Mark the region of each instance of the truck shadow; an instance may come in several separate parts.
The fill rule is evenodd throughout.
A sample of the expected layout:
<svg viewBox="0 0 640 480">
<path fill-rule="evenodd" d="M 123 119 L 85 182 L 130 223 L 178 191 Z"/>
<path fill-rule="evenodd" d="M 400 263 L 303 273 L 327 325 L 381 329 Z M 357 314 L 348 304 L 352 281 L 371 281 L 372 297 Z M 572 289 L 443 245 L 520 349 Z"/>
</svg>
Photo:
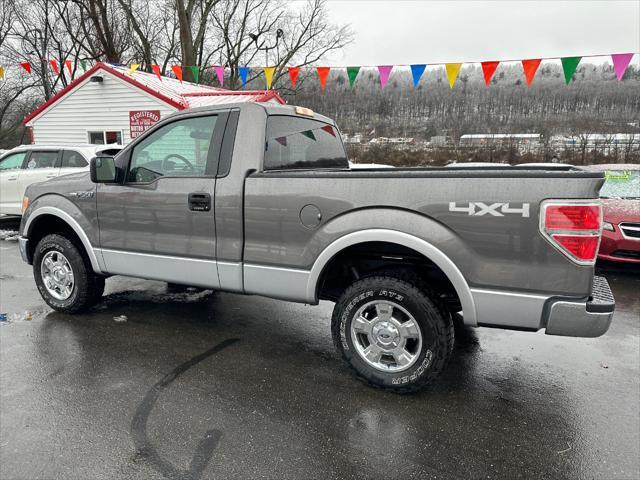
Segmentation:
<svg viewBox="0 0 640 480">
<path fill-rule="evenodd" d="M 248 456 L 261 445 L 244 446 L 242 439 L 271 425 L 299 425 L 301 438 L 289 444 L 293 462 L 297 456 L 297 444 L 319 442 L 303 451 L 317 453 L 319 463 L 326 447 L 320 440 L 326 435 L 334 438 L 343 461 L 362 456 L 366 445 L 376 444 L 375 439 L 387 434 L 397 437 L 398 445 L 421 444 L 431 435 L 438 435 L 447 444 L 456 445 L 457 437 L 439 429 L 442 409 L 456 408 L 458 420 L 466 424 L 470 435 L 484 435 L 484 420 L 478 419 L 476 409 L 508 415 L 511 410 L 524 420 L 538 418 L 542 409 L 521 399 L 507 406 L 497 391 L 507 389 L 522 397 L 529 387 L 516 370 L 506 384 L 491 383 L 492 370 L 477 372 L 478 358 L 482 351 L 475 329 L 457 326 L 456 352 L 437 384 L 415 395 L 401 396 L 372 389 L 354 380 L 333 348 L 329 330 L 330 304 L 311 307 L 261 298 L 209 292 L 173 296 L 157 291 L 132 290 L 108 294 L 100 305 L 85 315 L 70 316 L 52 312 L 45 317 L 38 340 L 39 354 L 57 376 L 64 375 L 98 393 L 104 388 L 101 378 L 121 379 L 132 378 L 124 394 L 130 407 L 112 422 L 127 424 L 134 451 L 125 476 L 143 476 L 137 463 L 146 464 L 169 479 L 195 480 L 224 467 L 213 461 L 221 447 Z M 177 457 L 185 459 L 181 468 L 174 455 L 166 456 L 181 441 L 173 435 L 148 435 L 148 422 L 153 415 L 153 425 L 188 424 L 197 439 L 191 452 L 182 450 Z M 464 463 L 463 459 L 452 458 L 456 448 L 428 451 L 434 464 Z M 189 402 L 188 392 L 195 390 L 211 408 L 206 410 L 183 411 L 182 405 Z M 233 421 L 229 419 L 239 398 L 242 411 L 259 411 L 265 415 Z M 559 408 L 556 415 L 559 430 L 570 432 L 575 428 L 564 420 L 572 418 Z M 563 405 L 564 393 L 550 387 L 544 394 L 556 404 Z M 201 418 L 209 418 L 212 409 L 216 415 L 205 422 L 213 427 L 203 432 Z M 306 429 L 323 431 L 325 435 L 304 435 Z M 415 466 L 427 459 L 417 456 L 408 461 Z M 79 358 L 70 358 L 68 351 L 78 348 Z M 126 315 L 126 322 L 118 323 L 113 317 Z M 224 360 L 215 359 L 224 350 Z"/>
</svg>

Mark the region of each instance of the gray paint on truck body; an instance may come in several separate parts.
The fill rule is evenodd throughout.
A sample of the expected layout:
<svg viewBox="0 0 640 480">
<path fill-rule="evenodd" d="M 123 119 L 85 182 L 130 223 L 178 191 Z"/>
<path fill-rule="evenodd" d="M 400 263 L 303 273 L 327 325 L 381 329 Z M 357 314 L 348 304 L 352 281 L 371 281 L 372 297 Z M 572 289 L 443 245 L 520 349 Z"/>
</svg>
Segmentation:
<svg viewBox="0 0 640 480">
<path fill-rule="evenodd" d="M 232 155 L 230 170 L 224 176 L 186 177 L 164 177 L 145 185 L 93 185 L 87 173 L 31 186 L 28 191 L 31 203 L 22 221 L 21 233 L 25 238 L 45 206 L 65 210 L 84 231 L 97 262 L 96 271 L 181 282 L 308 303 L 317 303 L 317 278 L 334 253 L 330 245 L 347 245 L 347 238 L 376 239 L 368 234 L 372 231 L 422 253 L 444 270 L 461 298 L 465 323 L 476 325 L 482 323 L 532 329 L 545 327 L 547 305 L 554 297 L 586 301 L 591 291 L 593 267 L 576 265 L 551 245 L 539 232 L 538 217 L 541 201 L 548 199 L 597 199 L 604 175 L 575 169 L 547 171 L 540 168 L 459 168 L 262 172 L 268 115 L 296 115 L 293 107 L 250 104 L 236 104 L 177 112 L 157 124 L 152 131 L 176 119 L 197 115 L 239 111 L 239 118 L 235 132 L 231 152 L 220 151 L 220 156 Z M 529 216 L 516 213 L 473 215 L 450 210 L 450 204 L 462 206 L 471 202 L 506 203 L 516 211 L 526 203 Z M 187 194 L 194 191 L 208 192 L 214 201 L 210 212 L 192 212 L 187 209 Z M 311 228 L 301 222 L 300 211 L 311 204 L 322 214 L 318 224 Z M 116 164 L 125 168 L 132 150 L 145 134 L 116 155 Z M 71 194 L 85 190 L 96 190 L 95 198 L 79 199 Z M 316 114 L 315 118 L 335 126 L 331 120 Z"/>
</svg>

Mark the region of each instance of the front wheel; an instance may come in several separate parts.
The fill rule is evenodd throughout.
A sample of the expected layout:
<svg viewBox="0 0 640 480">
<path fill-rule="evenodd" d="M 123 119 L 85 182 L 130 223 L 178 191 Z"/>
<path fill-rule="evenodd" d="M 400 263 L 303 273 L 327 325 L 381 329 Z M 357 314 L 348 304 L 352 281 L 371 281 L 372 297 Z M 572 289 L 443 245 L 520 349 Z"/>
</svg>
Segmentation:
<svg viewBox="0 0 640 480">
<path fill-rule="evenodd" d="M 33 264 L 34 277 L 38 289 L 45 302 L 54 309 L 61 312 L 72 313 L 80 312 L 96 303 L 102 295 L 104 288 L 104 278 L 94 273 L 90 263 L 77 245 L 65 236 L 58 234 L 51 234 L 42 238 L 35 248 Z"/>
<path fill-rule="evenodd" d="M 426 386 L 436 378 L 445 366 L 453 346 L 454 332 L 450 315 L 437 304 L 436 298 L 427 294 L 418 281 L 412 283 L 392 276 L 373 276 L 357 281 L 346 290 L 335 306 L 332 319 L 332 332 L 335 345 L 349 365 L 361 379 L 373 386 L 404 393 L 416 391 Z"/>
</svg>

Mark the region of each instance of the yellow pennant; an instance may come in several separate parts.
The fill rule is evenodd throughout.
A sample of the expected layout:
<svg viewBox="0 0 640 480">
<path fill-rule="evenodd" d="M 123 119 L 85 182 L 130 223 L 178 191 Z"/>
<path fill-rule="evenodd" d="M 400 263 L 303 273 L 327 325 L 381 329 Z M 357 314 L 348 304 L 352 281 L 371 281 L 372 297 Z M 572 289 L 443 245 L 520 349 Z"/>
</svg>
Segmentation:
<svg viewBox="0 0 640 480">
<path fill-rule="evenodd" d="M 450 86 L 452 89 L 456 80 L 462 65 L 462 63 L 447 63 L 446 66 L 446 72 Z"/>
<path fill-rule="evenodd" d="M 275 69 L 275 67 L 264 67 L 263 70 L 265 75 L 266 85 L 268 90 L 271 89 L 271 86 Z"/>
<path fill-rule="evenodd" d="M 138 64 L 131 64 L 129 70 L 128 74 L 131 75 L 138 69 L 140 65 Z"/>
<path fill-rule="evenodd" d="M 4 79 L 4 67 L 0 66 L 0 79 Z"/>
</svg>

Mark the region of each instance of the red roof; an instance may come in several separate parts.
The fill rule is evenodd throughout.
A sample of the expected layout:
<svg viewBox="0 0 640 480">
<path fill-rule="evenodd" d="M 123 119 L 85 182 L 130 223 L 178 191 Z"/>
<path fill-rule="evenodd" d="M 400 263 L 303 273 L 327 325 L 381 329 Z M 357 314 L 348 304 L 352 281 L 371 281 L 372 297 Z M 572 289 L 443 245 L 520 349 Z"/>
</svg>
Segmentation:
<svg viewBox="0 0 640 480">
<path fill-rule="evenodd" d="M 24 124 L 36 118 L 51 106 L 60 100 L 76 87 L 98 71 L 103 70 L 137 87 L 141 90 L 165 102 L 178 110 L 202 106 L 242 102 L 265 102 L 273 100 L 285 105 L 285 100 L 274 90 L 250 90 L 233 91 L 187 82 L 181 82 L 176 79 L 163 76 L 161 80 L 154 74 L 137 71 L 129 75 L 129 68 L 121 66 L 114 66 L 99 62 L 39 107 L 24 118 Z"/>
</svg>

